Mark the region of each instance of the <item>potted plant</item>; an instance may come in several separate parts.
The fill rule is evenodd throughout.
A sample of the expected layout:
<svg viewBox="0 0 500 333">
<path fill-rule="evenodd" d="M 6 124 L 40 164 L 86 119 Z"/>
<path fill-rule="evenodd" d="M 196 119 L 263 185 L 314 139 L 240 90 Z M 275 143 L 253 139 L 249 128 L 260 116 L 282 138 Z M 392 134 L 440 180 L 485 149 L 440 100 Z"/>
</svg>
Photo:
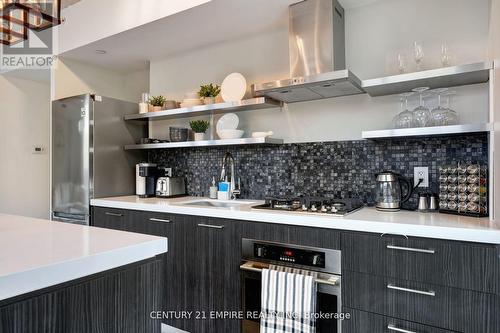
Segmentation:
<svg viewBox="0 0 500 333">
<path fill-rule="evenodd" d="M 160 95 L 158 96 L 152 96 L 149 100 L 149 104 L 153 107 L 153 111 L 161 111 L 163 108 L 166 101 L 166 99 L 164 96 Z"/>
<path fill-rule="evenodd" d="M 215 99 L 219 94 L 221 90 L 220 86 L 212 84 L 204 85 L 200 86 L 200 89 L 198 93 L 199 96 L 203 101 L 205 105 L 209 104 L 213 104 L 215 103 Z"/>
<path fill-rule="evenodd" d="M 207 130 L 209 127 L 209 122 L 205 120 L 194 120 L 189 123 L 191 128 L 195 134 L 194 133 L 194 137 L 195 141 L 200 141 L 204 140 L 204 135 Z"/>
</svg>

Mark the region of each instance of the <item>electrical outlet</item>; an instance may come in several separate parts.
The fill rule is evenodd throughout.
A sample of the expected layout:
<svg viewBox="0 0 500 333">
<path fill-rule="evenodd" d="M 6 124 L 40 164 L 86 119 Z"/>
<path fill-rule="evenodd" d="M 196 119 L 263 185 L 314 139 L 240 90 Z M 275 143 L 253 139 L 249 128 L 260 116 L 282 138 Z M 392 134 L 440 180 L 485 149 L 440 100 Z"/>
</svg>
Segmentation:
<svg viewBox="0 0 500 333">
<path fill-rule="evenodd" d="M 428 167 L 415 167 L 414 170 L 414 186 L 418 186 L 417 185 L 421 178 L 423 180 L 419 187 L 429 187 L 429 172 Z"/>
</svg>

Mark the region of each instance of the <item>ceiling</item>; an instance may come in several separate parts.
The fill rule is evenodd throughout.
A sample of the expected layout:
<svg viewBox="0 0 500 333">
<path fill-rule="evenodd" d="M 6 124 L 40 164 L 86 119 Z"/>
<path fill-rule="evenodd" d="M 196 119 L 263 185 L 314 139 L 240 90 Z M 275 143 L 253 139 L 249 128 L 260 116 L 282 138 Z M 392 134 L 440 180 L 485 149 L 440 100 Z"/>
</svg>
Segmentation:
<svg viewBox="0 0 500 333">
<path fill-rule="evenodd" d="M 149 68 L 149 61 L 166 58 L 175 54 L 179 54 L 225 41 L 232 40 L 269 30 L 283 28 L 288 26 L 288 6 L 298 0 L 213 0 L 208 3 L 142 26 L 101 40 L 62 54 L 63 57 L 78 60 L 121 72 L 128 72 Z M 95 50 L 105 50 L 107 54 L 97 54 Z"/>
<path fill-rule="evenodd" d="M 297 0 L 212 0 L 211 2 L 136 28 L 95 42 L 62 54 L 63 57 L 81 61 L 124 73 L 149 69 L 149 61 L 161 59 L 216 44 L 275 29 L 288 27 L 288 6 L 299 1 Z M 368 5 L 379 0 L 339 0 L 346 9 Z M 67 5 L 83 0 L 64 0 Z M 105 50 L 107 54 L 98 54 L 95 50 Z"/>
</svg>

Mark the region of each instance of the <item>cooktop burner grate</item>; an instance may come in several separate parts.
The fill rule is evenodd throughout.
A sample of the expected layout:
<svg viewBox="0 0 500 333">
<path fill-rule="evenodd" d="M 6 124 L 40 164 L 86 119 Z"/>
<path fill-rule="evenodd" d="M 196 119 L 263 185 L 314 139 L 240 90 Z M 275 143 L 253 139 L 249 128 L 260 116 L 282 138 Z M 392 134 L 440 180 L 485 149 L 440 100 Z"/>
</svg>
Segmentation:
<svg viewBox="0 0 500 333">
<path fill-rule="evenodd" d="M 312 213 L 336 215 L 346 215 L 364 206 L 360 200 L 352 198 L 344 199 L 331 199 L 320 197 L 315 197 L 305 196 L 303 197 L 267 197 L 265 200 L 265 204 L 251 207 L 255 209 L 262 209 L 278 211 L 290 211 L 306 213 Z"/>
</svg>

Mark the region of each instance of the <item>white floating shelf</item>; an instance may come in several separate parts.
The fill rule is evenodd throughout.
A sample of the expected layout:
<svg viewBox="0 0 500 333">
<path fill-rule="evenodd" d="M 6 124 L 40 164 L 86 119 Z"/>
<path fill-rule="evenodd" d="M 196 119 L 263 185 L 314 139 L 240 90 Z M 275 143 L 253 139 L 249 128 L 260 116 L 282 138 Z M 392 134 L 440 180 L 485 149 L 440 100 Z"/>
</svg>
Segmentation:
<svg viewBox="0 0 500 333">
<path fill-rule="evenodd" d="M 232 112 L 247 111 L 272 108 L 280 107 L 282 103 L 269 98 L 260 97 L 258 98 L 253 98 L 240 101 L 219 103 L 214 104 L 193 106 L 194 107 L 179 108 L 141 114 L 124 115 L 125 120 L 145 121 L 152 120 L 160 120 L 191 117 Z"/>
<path fill-rule="evenodd" d="M 265 138 L 243 138 L 239 139 L 213 140 L 196 141 L 176 142 L 162 143 L 146 144 L 128 145 L 123 148 L 126 150 L 133 150 L 156 149 L 167 149 L 189 147 L 205 147 L 216 146 L 239 145 L 248 145 L 263 144 L 274 145 L 283 143 L 283 139 Z"/>
<path fill-rule="evenodd" d="M 403 74 L 367 80 L 362 80 L 362 87 L 371 97 L 404 93 L 418 87 L 428 87 L 432 89 L 447 87 L 459 86 L 489 82 L 490 71 L 493 67 L 493 62 L 481 62 L 479 63 L 467 64 Z"/>
<path fill-rule="evenodd" d="M 405 137 L 437 136 L 473 133 L 488 132 L 492 130 L 492 125 L 488 123 L 484 124 L 473 124 L 455 125 L 445 126 L 427 127 L 415 128 L 395 129 L 364 131 L 362 133 L 362 139 L 381 139 Z"/>
</svg>

